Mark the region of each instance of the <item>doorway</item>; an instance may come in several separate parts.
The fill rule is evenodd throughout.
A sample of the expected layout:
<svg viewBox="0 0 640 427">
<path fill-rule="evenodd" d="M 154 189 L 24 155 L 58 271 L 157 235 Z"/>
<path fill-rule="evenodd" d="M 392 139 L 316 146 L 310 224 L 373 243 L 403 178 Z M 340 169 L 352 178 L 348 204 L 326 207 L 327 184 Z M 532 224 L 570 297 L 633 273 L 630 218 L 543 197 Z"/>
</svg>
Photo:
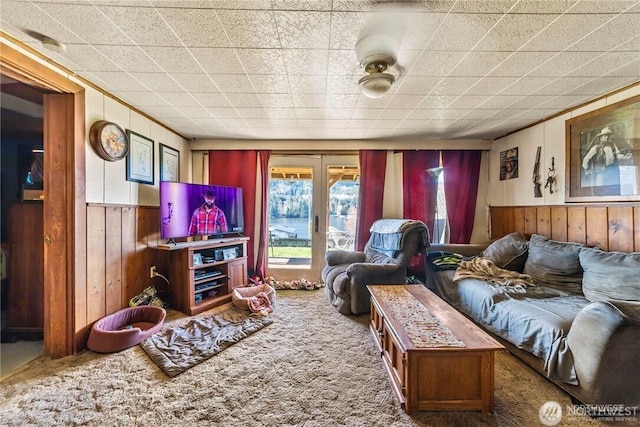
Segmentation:
<svg viewBox="0 0 640 427">
<path fill-rule="evenodd" d="M 0 268 L 1 286 L 1 328 L 0 379 L 44 352 L 43 334 L 44 314 L 43 300 L 44 280 L 44 270 L 42 234 L 43 226 L 43 96 L 46 91 L 25 84 L 0 73 L 0 91 L 2 95 L 0 149 L 2 153 L 1 178 L 1 236 L 2 248 Z"/>
<path fill-rule="evenodd" d="M 16 50 L 8 48 L 0 51 L 0 66 L 2 73 L 22 83 L 42 89 L 49 94 L 43 95 L 43 141 L 45 173 L 43 186 L 44 192 L 43 211 L 47 213 L 43 219 L 44 249 L 44 329 L 44 355 L 59 357 L 73 354 L 84 345 L 88 331 L 74 327 L 82 317 L 84 305 L 77 303 L 78 291 L 83 291 L 82 287 L 75 284 L 86 284 L 86 222 L 85 189 L 85 129 L 84 88 L 78 84 Z"/>
<path fill-rule="evenodd" d="M 279 155 L 275 154 L 270 157 L 267 214 L 269 235 L 267 251 L 267 274 L 281 280 L 292 280 L 302 278 L 319 281 L 325 261 L 326 249 L 354 249 L 359 183 L 359 173 L 358 156 L 354 154 L 342 155 Z"/>
</svg>

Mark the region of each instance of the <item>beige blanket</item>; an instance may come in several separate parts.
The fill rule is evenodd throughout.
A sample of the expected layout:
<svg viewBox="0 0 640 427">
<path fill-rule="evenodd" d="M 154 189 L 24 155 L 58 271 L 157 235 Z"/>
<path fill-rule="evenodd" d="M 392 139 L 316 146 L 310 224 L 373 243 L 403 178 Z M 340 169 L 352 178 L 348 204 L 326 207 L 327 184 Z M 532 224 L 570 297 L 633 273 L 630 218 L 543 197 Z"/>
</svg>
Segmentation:
<svg viewBox="0 0 640 427">
<path fill-rule="evenodd" d="M 489 258 L 483 257 L 475 257 L 475 258 L 461 262 L 455 272 L 453 280 L 455 282 L 467 278 L 471 278 L 481 280 L 500 288 L 506 292 L 519 293 L 526 293 L 526 287 L 535 287 L 532 277 L 529 275 L 503 269 L 496 266 Z"/>
</svg>

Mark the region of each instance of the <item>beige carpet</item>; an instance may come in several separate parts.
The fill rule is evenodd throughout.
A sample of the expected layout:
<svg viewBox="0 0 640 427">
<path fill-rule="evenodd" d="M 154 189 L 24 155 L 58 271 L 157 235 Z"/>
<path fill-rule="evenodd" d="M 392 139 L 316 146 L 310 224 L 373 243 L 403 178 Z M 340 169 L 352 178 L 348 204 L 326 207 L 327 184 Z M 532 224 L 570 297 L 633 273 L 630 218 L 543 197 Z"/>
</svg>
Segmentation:
<svg viewBox="0 0 640 427">
<path fill-rule="evenodd" d="M 0 389 L 0 424 L 13 426 L 36 425 L 108 425 L 171 426 L 194 425 L 233 426 L 452 426 L 539 426 L 538 409 L 545 401 L 556 400 L 564 407 L 570 403 L 570 398 L 555 386 L 508 354 L 498 354 L 496 364 L 495 412 L 491 414 L 421 412 L 409 417 L 399 408 L 368 331 L 366 316 L 346 317 L 336 312 L 320 290 L 310 291 L 289 290 L 278 291 L 276 309 L 272 315 L 274 323 L 174 378 L 167 377 L 139 346 L 115 354 L 101 355 L 86 351 L 76 356 L 56 360 L 40 357 L 15 374 L 2 381 Z M 559 425 L 605 425 L 584 418 L 573 421 L 563 420 Z M 173 312 L 172 325 L 189 320 L 183 315 Z"/>
</svg>

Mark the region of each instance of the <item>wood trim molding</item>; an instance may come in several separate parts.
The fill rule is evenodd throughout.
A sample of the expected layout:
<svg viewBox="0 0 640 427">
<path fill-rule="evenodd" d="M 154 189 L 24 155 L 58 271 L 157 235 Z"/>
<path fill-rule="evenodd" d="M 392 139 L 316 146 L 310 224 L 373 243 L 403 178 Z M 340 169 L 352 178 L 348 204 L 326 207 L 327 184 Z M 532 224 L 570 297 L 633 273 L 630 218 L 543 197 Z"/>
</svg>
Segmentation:
<svg viewBox="0 0 640 427">
<path fill-rule="evenodd" d="M 4 46 L 0 51 L 0 71 L 19 81 L 28 85 L 35 86 L 42 89 L 54 91 L 60 93 L 77 93 L 85 90 L 83 87 L 48 67 L 30 58 L 17 50 Z"/>
</svg>

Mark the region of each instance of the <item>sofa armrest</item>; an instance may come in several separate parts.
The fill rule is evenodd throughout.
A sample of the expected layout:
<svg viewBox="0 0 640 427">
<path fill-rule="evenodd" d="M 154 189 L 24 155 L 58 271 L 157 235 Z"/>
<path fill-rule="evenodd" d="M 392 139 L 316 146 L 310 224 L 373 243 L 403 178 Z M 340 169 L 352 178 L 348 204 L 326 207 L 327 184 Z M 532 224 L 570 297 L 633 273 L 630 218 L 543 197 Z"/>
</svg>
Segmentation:
<svg viewBox="0 0 640 427">
<path fill-rule="evenodd" d="M 474 256 L 478 255 L 485 249 L 489 246 L 491 242 L 487 241 L 482 243 L 460 244 L 431 244 L 428 250 L 429 252 L 442 251 L 451 252 L 459 254 L 465 256 Z"/>
<path fill-rule="evenodd" d="M 348 276 L 358 283 L 360 277 L 366 277 L 369 281 L 377 276 L 383 276 L 396 273 L 399 269 L 399 265 L 394 264 L 355 263 L 348 267 L 346 271 Z"/>
<path fill-rule="evenodd" d="M 640 302 L 604 301 L 595 301 L 584 307 L 574 320 L 567 336 L 567 341 L 573 357 L 580 388 L 591 394 L 588 398 L 590 402 L 632 405 L 640 405 L 640 376 L 631 373 L 637 373 L 640 350 Z"/>
<path fill-rule="evenodd" d="M 364 252 L 355 251 L 337 250 L 326 251 L 326 258 L 327 264 L 331 266 L 345 264 L 360 263 L 365 261 L 366 256 Z"/>
</svg>

